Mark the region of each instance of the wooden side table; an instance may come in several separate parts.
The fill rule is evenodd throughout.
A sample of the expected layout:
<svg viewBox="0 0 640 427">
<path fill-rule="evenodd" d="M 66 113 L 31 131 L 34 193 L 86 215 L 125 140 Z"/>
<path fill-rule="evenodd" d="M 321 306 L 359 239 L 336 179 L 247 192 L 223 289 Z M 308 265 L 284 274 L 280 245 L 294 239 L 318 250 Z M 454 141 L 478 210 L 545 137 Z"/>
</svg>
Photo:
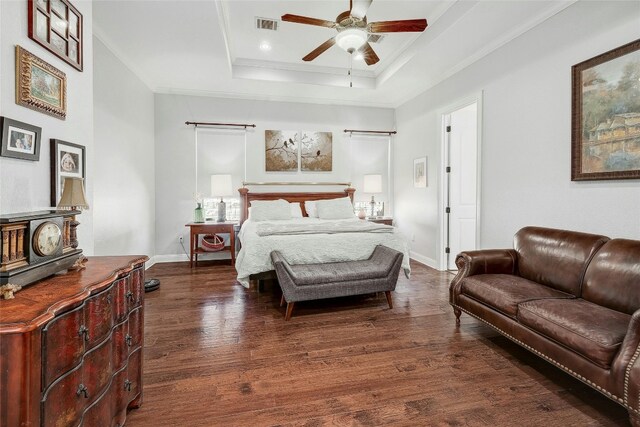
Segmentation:
<svg viewBox="0 0 640 427">
<path fill-rule="evenodd" d="M 230 235 L 230 245 L 224 248 L 223 251 L 230 251 L 231 255 L 231 265 L 234 266 L 236 253 L 235 248 L 235 227 L 238 223 L 235 221 L 228 221 L 226 222 L 219 222 L 189 223 L 185 225 L 190 228 L 190 268 L 197 267 L 198 254 L 212 253 L 199 247 L 199 235 L 212 234 L 218 234 L 225 233 Z"/>
<path fill-rule="evenodd" d="M 370 218 L 372 219 L 367 218 L 367 221 L 393 226 L 393 217 L 378 217 L 376 218 Z"/>
</svg>

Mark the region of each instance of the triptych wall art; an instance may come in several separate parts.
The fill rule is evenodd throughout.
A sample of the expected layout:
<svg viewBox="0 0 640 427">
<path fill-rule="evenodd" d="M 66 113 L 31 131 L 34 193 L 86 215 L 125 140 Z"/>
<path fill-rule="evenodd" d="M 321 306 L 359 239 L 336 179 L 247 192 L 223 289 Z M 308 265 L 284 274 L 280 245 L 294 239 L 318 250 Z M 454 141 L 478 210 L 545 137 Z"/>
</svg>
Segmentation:
<svg viewBox="0 0 640 427">
<path fill-rule="evenodd" d="M 332 172 L 332 132 L 326 132 L 284 130 L 265 130 L 265 171 L 270 172 Z"/>
</svg>

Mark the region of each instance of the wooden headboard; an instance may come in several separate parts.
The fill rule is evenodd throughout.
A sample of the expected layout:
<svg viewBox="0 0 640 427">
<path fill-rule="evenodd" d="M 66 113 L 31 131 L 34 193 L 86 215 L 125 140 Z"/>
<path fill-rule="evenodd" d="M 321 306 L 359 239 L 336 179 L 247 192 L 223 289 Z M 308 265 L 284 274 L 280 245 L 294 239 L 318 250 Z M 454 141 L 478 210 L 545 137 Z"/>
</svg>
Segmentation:
<svg viewBox="0 0 640 427">
<path fill-rule="evenodd" d="M 335 199 L 348 196 L 353 203 L 355 188 L 347 188 L 340 192 L 280 192 L 258 193 L 251 193 L 248 188 L 239 188 L 241 203 L 241 213 L 240 224 L 241 226 L 248 217 L 248 210 L 253 200 L 271 200 L 284 199 L 291 203 L 299 202 L 304 216 L 308 216 L 303 202 L 307 201 Z"/>
</svg>

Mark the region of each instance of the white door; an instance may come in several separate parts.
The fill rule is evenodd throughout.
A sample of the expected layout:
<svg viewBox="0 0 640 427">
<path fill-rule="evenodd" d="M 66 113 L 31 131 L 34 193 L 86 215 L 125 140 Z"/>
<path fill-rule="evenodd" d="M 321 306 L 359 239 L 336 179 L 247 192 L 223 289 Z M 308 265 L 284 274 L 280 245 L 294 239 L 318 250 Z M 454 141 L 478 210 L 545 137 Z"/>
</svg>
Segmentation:
<svg viewBox="0 0 640 427">
<path fill-rule="evenodd" d="M 447 134 L 445 140 L 448 146 L 446 151 L 449 169 L 445 169 L 445 180 L 448 184 L 447 193 L 448 202 L 445 208 L 445 215 L 448 216 L 447 223 L 445 252 L 447 259 L 447 269 L 456 270 L 455 261 L 456 255 L 462 251 L 476 249 L 477 208 L 478 120 L 477 102 L 468 105 L 452 112 L 445 117 L 445 121 L 448 125 L 445 130 Z"/>
</svg>

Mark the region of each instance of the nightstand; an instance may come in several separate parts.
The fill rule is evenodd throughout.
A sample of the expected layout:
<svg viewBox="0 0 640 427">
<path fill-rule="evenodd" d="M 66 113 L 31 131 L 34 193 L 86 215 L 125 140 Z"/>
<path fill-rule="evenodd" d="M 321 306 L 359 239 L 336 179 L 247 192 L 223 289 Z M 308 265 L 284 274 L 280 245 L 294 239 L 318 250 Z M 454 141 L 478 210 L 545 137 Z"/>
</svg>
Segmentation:
<svg viewBox="0 0 640 427">
<path fill-rule="evenodd" d="M 224 248 L 222 251 L 229 251 L 231 254 L 231 266 L 235 265 L 235 257 L 236 253 L 235 246 L 235 236 L 236 238 L 235 227 L 239 224 L 235 221 L 228 221 L 226 222 L 219 222 L 189 223 L 185 225 L 190 228 L 190 268 L 197 267 L 198 255 L 199 254 L 213 253 L 211 251 L 207 251 L 199 247 L 199 235 L 214 234 L 229 234 L 230 238 L 230 245 Z"/>
<path fill-rule="evenodd" d="M 375 218 L 366 218 L 367 221 L 382 224 L 393 226 L 393 217 L 377 217 Z"/>
</svg>

